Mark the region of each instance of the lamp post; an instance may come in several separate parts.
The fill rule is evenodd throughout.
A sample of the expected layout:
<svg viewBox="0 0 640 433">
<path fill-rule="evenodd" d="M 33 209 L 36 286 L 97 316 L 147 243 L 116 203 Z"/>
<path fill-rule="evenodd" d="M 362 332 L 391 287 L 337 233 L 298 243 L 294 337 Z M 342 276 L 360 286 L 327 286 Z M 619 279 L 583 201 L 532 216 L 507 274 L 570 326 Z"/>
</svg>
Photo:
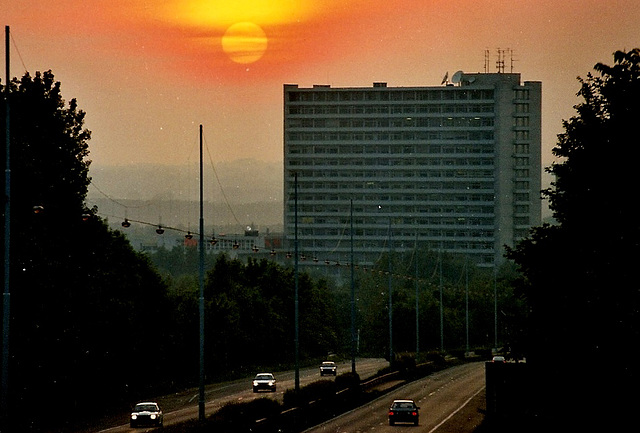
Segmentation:
<svg viewBox="0 0 640 433">
<path fill-rule="evenodd" d="M 419 326 L 419 294 L 418 271 L 418 248 L 417 250 L 418 233 L 416 229 L 415 239 L 414 252 L 414 268 L 415 276 L 414 274 L 415 296 L 415 315 L 416 337 L 416 362 L 419 362 L 420 354 Z"/>
<path fill-rule="evenodd" d="M 204 354 L 204 230 L 203 207 L 203 173 L 202 124 L 199 128 L 200 141 L 199 149 L 200 155 L 200 206 L 199 229 L 200 233 L 199 248 L 199 287 L 200 291 L 199 298 L 199 334 L 200 338 L 199 347 L 199 361 L 200 365 L 199 372 L 199 420 L 204 422 L 205 416 L 205 389 L 204 385 L 205 379 Z"/>
<path fill-rule="evenodd" d="M 298 196 L 298 176 L 297 172 L 294 172 L 294 309 L 295 331 L 294 341 L 295 345 L 295 391 L 297 395 L 300 389 L 299 362 L 299 311 L 298 288 L 298 259 L 299 255 L 298 250 L 298 208 L 297 204 Z"/>
<path fill-rule="evenodd" d="M 389 340 L 389 362 L 393 363 L 394 352 L 393 351 L 393 317 L 392 286 L 392 267 L 391 256 L 392 248 L 391 244 L 392 240 L 391 225 L 391 217 L 389 217 L 388 240 L 389 238 L 388 255 L 388 304 Z"/>
<path fill-rule="evenodd" d="M 350 239 L 351 243 L 350 247 L 351 259 L 351 357 L 352 373 L 356 374 L 356 343 L 355 310 L 355 297 L 354 258 L 354 249 L 353 240 L 354 236 L 353 231 L 353 198 L 350 201 Z"/>
<path fill-rule="evenodd" d="M 494 294 L 494 348 L 498 348 L 498 315 L 497 311 L 498 311 L 497 288 L 497 266 L 498 265 L 494 264 L 493 284 Z"/>
<path fill-rule="evenodd" d="M 9 282 L 10 268 L 10 210 L 11 196 L 10 179 L 11 175 L 10 162 L 10 61 L 9 49 L 10 29 L 7 25 L 5 28 L 6 50 L 6 71 L 5 92 L 6 116 L 5 129 L 6 133 L 5 158 L 5 187 L 4 232 L 4 281 L 3 304 L 3 317 L 2 324 L 3 328 L 2 359 L 2 372 L 1 376 L 2 384 L 1 409 L 0 415 L 5 422 L 9 415 L 9 408 L 8 399 L 9 393 L 8 389 L 9 367 L 9 338 L 10 316 L 10 286 Z"/>
<path fill-rule="evenodd" d="M 469 340 L 469 281 L 468 258 L 465 253 L 465 312 L 466 334 L 466 353 L 468 357 L 470 349 Z"/>
<path fill-rule="evenodd" d="M 440 317 L 440 340 L 441 352 L 444 352 L 444 322 L 443 299 L 443 268 L 442 264 L 443 260 L 442 255 L 442 243 L 440 244 L 439 257 L 439 297 L 440 303 L 439 301 Z"/>
</svg>

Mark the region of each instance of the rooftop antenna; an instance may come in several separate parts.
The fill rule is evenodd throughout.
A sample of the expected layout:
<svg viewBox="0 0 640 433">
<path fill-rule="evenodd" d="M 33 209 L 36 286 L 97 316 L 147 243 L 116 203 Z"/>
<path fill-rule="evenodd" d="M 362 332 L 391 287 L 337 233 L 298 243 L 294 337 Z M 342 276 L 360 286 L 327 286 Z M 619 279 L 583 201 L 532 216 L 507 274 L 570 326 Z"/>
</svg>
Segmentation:
<svg viewBox="0 0 640 433">
<path fill-rule="evenodd" d="M 442 85 L 448 84 L 449 80 L 448 79 L 448 71 L 447 71 L 444 76 L 441 82 L 441 86 Z"/>
<path fill-rule="evenodd" d="M 463 71 L 459 70 L 454 73 L 451 79 L 451 82 L 454 84 L 460 84 L 462 80 L 463 76 Z"/>
<path fill-rule="evenodd" d="M 489 73 L 489 65 L 490 53 L 489 49 L 485 49 L 484 52 L 484 74 Z"/>
<path fill-rule="evenodd" d="M 497 73 L 504 73 L 504 69 L 505 65 L 504 57 L 506 50 L 501 49 L 497 47 L 497 52 L 498 58 L 496 62 L 496 65 Z"/>
<path fill-rule="evenodd" d="M 509 48 L 510 60 L 510 72 L 513 73 L 514 69 L 514 62 L 516 61 L 514 58 L 514 50 L 510 49 Z"/>
</svg>

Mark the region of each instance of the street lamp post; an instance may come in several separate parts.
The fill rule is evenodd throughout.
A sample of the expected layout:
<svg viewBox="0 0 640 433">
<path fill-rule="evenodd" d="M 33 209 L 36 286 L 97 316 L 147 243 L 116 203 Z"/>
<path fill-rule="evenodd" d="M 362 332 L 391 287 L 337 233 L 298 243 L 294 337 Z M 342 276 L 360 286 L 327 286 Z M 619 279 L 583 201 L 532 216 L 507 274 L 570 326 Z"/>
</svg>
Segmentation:
<svg viewBox="0 0 640 433">
<path fill-rule="evenodd" d="M 199 302 L 199 328 L 200 342 L 199 347 L 200 355 L 199 364 L 200 362 L 199 377 L 199 420 L 202 421 L 205 419 L 205 389 L 204 385 L 205 379 L 204 354 L 204 230 L 203 207 L 203 161 L 202 138 L 202 125 L 200 125 L 200 145 L 199 149 L 200 153 L 200 206 L 199 229 L 200 233 L 199 248 L 199 287 L 200 291 Z"/>
<path fill-rule="evenodd" d="M 394 352 L 393 351 L 393 321 L 392 282 L 392 265 L 391 256 L 392 248 L 391 244 L 392 240 L 391 225 L 391 217 L 389 217 L 389 221 L 388 236 L 389 240 L 388 255 L 388 304 L 389 340 L 389 362 L 393 363 Z"/>
<path fill-rule="evenodd" d="M 442 252 L 442 245 L 441 243 L 439 253 L 439 297 L 440 303 L 439 301 L 440 317 L 440 350 L 444 353 L 444 321 L 443 298 L 443 266 L 442 261 L 443 263 Z"/>
<path fill-rule="evenodd" d="M 356 374 L 356 348 L 355 313 L 355 292 L 354 263 L 354 249 L 353 240 L 354 236 L 353 229 L 353 198 L 350 201 L 350 231 L 351 243 L 350 247 L 351 259 L 351 355 L 352 373 Z"/>
<path fill-rule="evenodd" d="M 414 274 L 415 296 L 415 315 L 416 337 L 416 362 L 419 362 L 420 354 L 419 326 L 419 294 L 418 271 L 418 251 L 417 246 L 418 234 L 416 230 L 414 250 L 414 268 L 415 276 Z"/>
<path fill-rule="evenodd" d="M 6 67 L 5 100 L 6 107 L 5 120 L 6 143 L 5 150 L 5 187 L 4 230 L 4 281 L 3 304 L 3 315 L 2 324 L 3 328 L 2 359 L 2 373 L 1 378 L 2 382 L 1 411 L 0 415 L 3 421 L 7 421 L 9 414 L 9 406 L 8 402 L 9 390 L 8 384 L 9 374 L 9 338 L 10 316 L 10 286 L 9 282 L 10 268 L 10 210 L 11 196 L 10 179 L 11 175 L 10 162 L 10 68 L 10 46 L 9 42 L 10 36 L 10 29 L 8 25 L 5 27 L 6 51 Z"/>
<path fill-rule="evenodd" d="M 297 172 L 294 172 L 294 287 L 294 309 L 295 331 L 294 341 L 295 349 L 295 378 L 294 382 L 296 395 L 300 389 L 299 360 L 299 306 L 298 291 L 299 287 L 298 274 L 298 259 L 299 255 L 298 246 L 298 208 L 297 204 L 298 196 L 298 176 Z"/>
</svg>

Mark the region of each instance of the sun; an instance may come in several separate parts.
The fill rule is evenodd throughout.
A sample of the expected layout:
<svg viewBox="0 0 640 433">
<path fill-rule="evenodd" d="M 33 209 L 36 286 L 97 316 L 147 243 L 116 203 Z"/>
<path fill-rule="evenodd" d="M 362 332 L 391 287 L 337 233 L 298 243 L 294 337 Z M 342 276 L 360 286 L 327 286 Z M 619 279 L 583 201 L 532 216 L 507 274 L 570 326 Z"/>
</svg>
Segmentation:
<svg viewBox="0 0 640 433">
<path fill-rule="evenodd" d="M 221 42 L 223 50 L 229 57 L 232 61 L 242 64 L 248 64 L 258 61 L 264 54 L 267 48 L 268 43 L 268 39 L 263 29 L 259 26 L 251 22 L 239 22 L 230 26 L 223 35 Z"/>
</svg>

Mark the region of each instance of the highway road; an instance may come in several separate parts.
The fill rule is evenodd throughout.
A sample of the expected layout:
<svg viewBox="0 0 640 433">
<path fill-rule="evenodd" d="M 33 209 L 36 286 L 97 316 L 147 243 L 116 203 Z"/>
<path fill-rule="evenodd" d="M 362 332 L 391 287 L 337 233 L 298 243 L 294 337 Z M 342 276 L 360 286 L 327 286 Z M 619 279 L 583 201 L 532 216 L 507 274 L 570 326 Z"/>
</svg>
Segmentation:
<svg viewBox="0 0 640 433">
<path fill-rule="evenodd" d="M 448 421 L 465 408 L 466 404 L 483 392 L 485 384 L 485 376 L 484 363 L 480 362 L 460 365 L 435 373 L 423 379 L 405 385 L 375 400 L 364 406 L 305 431 L 304 433 L 333 433 L 356 432 L 396 433 L 406 425 L 388 426 L 388 408 L 393 399 L 414 399 L 420 408 L 420 420 L 418 428 L 410 425 L 412 432 L 430 433 L 447 431 L 446 425 Z"/>
<path fill-rule="evenodd" d="M 253 394 L 251 383 L 253 377 L 218 384 L 208 385 L 205 391 L 205 413 L 208 417 L 229 402 L 240 402 L 262 397 L 270 397 L 282 402 L 284 392 L 288 389 L 294 389 L 295 374 L 291 371 L 286 372 L 273 372 L 277 381 L 277 393 L 262 392 Z M 168 396 L 156 399 L 164 413 L 164 422 L 165 426 L 198 418 L 198 390 L 192 390 L 178 395 Z M 108 420 L 102 423 L 102 427 L 87 431 L 102 433 L 143 432 L 147 430 L 143 428 L 132 429 L 129 427 L 128 416 L 123 414 L 116 419 Z M 388 366 L 388 362 L 383 359 L 364 359 L 356 361 L 356 370 L 362 380 L 371 377 L 384 367 Z M 300 387 L 312 382 L 320 379 L 319 367 L 300 369 Z M 350 362 L 338 363 L 338 374 L 352 371 Z M 325 380 L 331 376 L 324 376 Z"/>
</svg>

